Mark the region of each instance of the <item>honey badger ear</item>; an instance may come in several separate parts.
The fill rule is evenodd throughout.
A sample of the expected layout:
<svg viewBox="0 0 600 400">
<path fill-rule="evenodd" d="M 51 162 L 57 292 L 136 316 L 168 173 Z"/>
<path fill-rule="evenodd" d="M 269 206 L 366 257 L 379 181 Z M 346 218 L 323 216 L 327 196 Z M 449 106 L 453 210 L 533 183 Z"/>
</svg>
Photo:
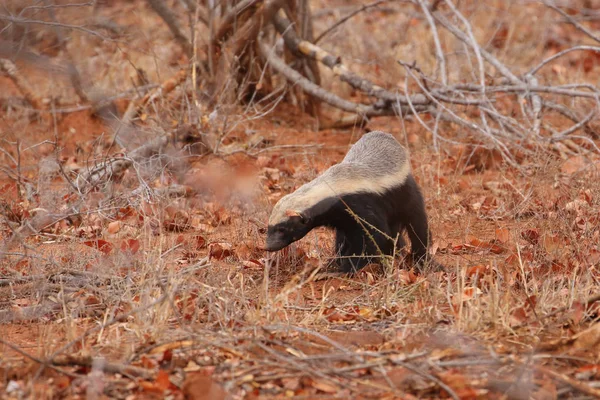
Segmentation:
<svg viewBox="0 0 600 400">
<path fill-rule="evenodd" d="M 306 218 L 299 212 L 295 210 L 293 210 L 289 209 L 285 211 L 285 215 L 288 217 L 292 218 L 295 217 L 300 218 L 300 220 L 303 224 L 304 223 L 306 222 Z"/>
</svg>

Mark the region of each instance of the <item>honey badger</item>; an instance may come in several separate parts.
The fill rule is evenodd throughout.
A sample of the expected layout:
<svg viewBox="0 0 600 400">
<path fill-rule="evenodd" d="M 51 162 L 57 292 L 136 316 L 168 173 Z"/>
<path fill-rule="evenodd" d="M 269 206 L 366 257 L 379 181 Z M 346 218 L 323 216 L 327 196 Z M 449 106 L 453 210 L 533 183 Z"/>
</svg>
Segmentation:
<svg viewBox="0 0 600 400">
<path fill-rule="evenodd" d="M 411 173 L 410 164 L 406 150 L 391 134 L 375 131 L 366 134 L 352 146 L 342 162 L 329 168 L 321 175 L 280 199 L 274 207 L 269 219 L 266 244 L 266 251 L 277 251 L 302 238 L 316 227 L 324 226 L 336 229 L 336 242 L 337 262 L 341 272 L 355 272 L 371 262 L 378 261 L 382 255 L 392 255 L 394 251 L 394 240 L 398 237 L 397 246 L 403 248 L 402 232 L 406 230 L 411 242 L 411 256 L 420 267 L 426 259 L 430 235 L 423 197 Z"/>
</svg>

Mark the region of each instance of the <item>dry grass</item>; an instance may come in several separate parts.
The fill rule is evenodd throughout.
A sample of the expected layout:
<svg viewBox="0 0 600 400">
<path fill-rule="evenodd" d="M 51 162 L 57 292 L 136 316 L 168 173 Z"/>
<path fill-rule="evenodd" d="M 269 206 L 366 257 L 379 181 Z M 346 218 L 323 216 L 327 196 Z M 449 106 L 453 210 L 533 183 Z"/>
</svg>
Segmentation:
<svg viewBox="0 0 600 400">
<path fill-rule="evenodd" d="M 598 154 L 562 155 L 536 148 L 519 158 L 518 169 L 507 165 L 494 146 L 446 121 L 431 135 L 413 118 L 382 117 L 371 121 L 368 128 L 390 131 L 411 150 L 414 173 L 424 191 L 434 235 L 434 255 L 448 270 L 415 275 L 398 256 L 384 272 L 374 267 L 353 276 L 316 280 L 315 267 L 325 265 L 332 253 L 332 233 L 318 229 L 283 252 L 268 256 L 260 249 L 271 204 L 340 159 L 362 131 L 314 130 L 317 123 L 290 104 L 295 98 L 284 88 L 245 107 L 217 103 L 209 110 L 201 90 L 190 96 L 191 80 L 155 100 L 139 115 L 138 128 L 125 131 L 121 148 L 112 140 L 114 124 L 96 117 L 86 105 L 80 108 L 69 83 L 31 65 L 22 66 L 31 84 L 43 99 L 55 98 L 54 108 L 36 114 L 14 99 L 20 94 L 8 79 L 2 78 L 0 141 L 2 152 L 0 273 L 1 389 L 14 397 L 80 397 L 98 391 L 110 397 L 125 397 L 133 387 L 137 396 L 192 396 L 217 382 L 235 398 L 303 397 L 382 398 L 440 397 L 471 398 L 561 398 L 596 395 L 600 374 L 587 368 L 598 363 L 598 343 L 586 338 L 598 325 L 597 305 L 583 303 L 598 292 L 600 183 Z M 61 9 L 57 17 L 76 26 L 98 18 L 107 18 L 126 29 L 111 39 L 70 31 L 67 48 L 75 64 L 100 96 L 128 93 L 142 69 L 152 86 L 171 78 L 185 61 L 160 20 L 142 2 L 129 4 Z M 418 17 L 417 8 L 391 2 L 381 11 L 363 12 L 337 29 L 320 44 L 384 88 L 402 87 L 409 76 L 395 61 L 415 62 L 426 74 L 436 75 L 436 56 L 429 26 Z M 537 2 L 464 1 L 460 9 L 472 24 L 476 39 L 514 70 L 524 72 L 550 54 L 560 40 L 584 44 L 591 41 L 567 25 L 555 22 L 561 17 Z M 154 138 L 197 122 L 215 154 L 181 151 L 181 143 L 170 143 L 167 150 L 140 162 L 93 191 L 76 192 L 72 185 L 77 175 L 124 149 L 130 151 Z M 566 58 L 543 70 L 540 79 L 550 82 L 596 82 L 600 67 L 587 68 L 581 58 Z M 443 39 L 451 81 L 476 74 L 476 63 L 465 56 L 463 44 L 447 34 Z M 326 12 L 335 2 L 314 3 L 317 33 L 340 18 Z M 54 31 L 38 26 L 26 37 L 37 51 L 55 51 L 55 45 L 35 40 Z M 323 70 L 324 85 L 347 98 L 354 93 Z M 186 195 L 170 197 L 160 191 L 175 183 L 186 185 Z M 504 112 L 519 108 L 518 96 L 507 96 L 505 103 L 494 105 Z M 549 121 L 557 131 L 571 125 L 558 117 Z M 531 123 L 515 111 L 515 122 L 527 130 Z M 198 40 L 208 36 L 199 24 Z M 463 108 L 460 115 L 470 119 L 469 109 Z M 159 377 L 166 370 L 170 383 Z M 124 100 L 116 104 L 124 112 Z"/>
</svg>

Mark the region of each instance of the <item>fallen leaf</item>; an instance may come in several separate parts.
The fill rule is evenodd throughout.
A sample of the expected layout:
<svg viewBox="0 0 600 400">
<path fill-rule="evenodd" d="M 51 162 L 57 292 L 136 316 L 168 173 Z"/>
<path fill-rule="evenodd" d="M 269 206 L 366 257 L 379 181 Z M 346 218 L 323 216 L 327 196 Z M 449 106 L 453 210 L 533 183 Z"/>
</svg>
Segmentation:
<svg viewBox="0 0 600 400">
<path fill-rule="evenodd" d="M 95 239 L 97 240 L 92 240 L 83 242 L 84 245 L 94 248 L 100 251 L 105 254 L 109 254 L 113 249 L 114 246 L 109 242 L 105 240 L 99 239 Z"/>
<path fill-rule="evenodd" d="M 221 260 L 225 258 L 229 257 L 233 255 L 232 245 L 228 243 L 211 243 L 209 246 L 209 258 L 212 259 Z"/>
<path fill-rule="evenodd" d="M 493 243 L 486 241 L 481 240 L 471 235 L 468 239 L 470 245 L 476 248 L 483 249 L 487 249 L 491 252 L 495 254 L 500 254 L 505 251 L 505 249 Z"/>
<path fill-rule="evenodd" d="M 533 244 L 537 244 L 539 241 L 540 234 L 538 229 L 529 229 L 521 232 L 521 237 L 526 240 Z"/>
<path fill-rule="evenodd" d="M 188 372 L 184 381 L 182 390 L 186 399 L 191 400 L 225 400 L 227 397 L 227 393 L 211 376 L 207 376 L 200 372 Z"/>
<path fill-rule="evenodd" d="M 320 380 L 313 380 L 312 385 L 314 388 L 322 392 L 331 394 L 338 393 L 339 389 L 338 386 L 335 385 L 329 382 L 327 382 Z"/>
<path fill-rule="evenodd" d="M 200 235 L 193 235 L 191 243 L 192 241 L 193 250 L 198 250 L 202 249 L 206 247 L 206 240 L 204 236 Z"/>
<path fill-rule="evenodd" d="M 155 380 L 156 387 L 164 392 L 170 388 L 171 384 L 168 371 L 163 370 L 159 370 Z"/>
<path fill-rule="evenodd" d="M 120 250 L 124 252 L 130 252 L 131 254 L 135 254 L 139 251 L 140 245 L 140 243 L 138 239 L 126 239 L 121 242 L 120 246 Z"/>
<path fill-rule="evenodd" d="M 107 229 L 108 233 L 113 234 L 114 234 L 120 231 L 122 223 L 121 221 L 113 221 L 108 224 L 108 228 Z"/>
<path fill-rule="evenodd" d="M 510 313 L 510 316 L 512 321 L 512 325 L 517 325 L 527 321 L 527 313 L 524 307 L 520 307 L 515 309 Z"/>
<path fill-rule="evenodd" d="M 466 272 L 466 276 L 470 278 L 476 276 L 476 275 L 480 277 L 484 275 L 489 269 L 488 265 L 484 265 L 480 264 L 481 265 L 476 265 L 468 268 Z"/>
<path fill-rule="evenodd" d="M 499 228 L 495 230 L 495 235 L 497 240 L 503 243 L 507 243 L 510 239 L 510 230 L 506 228 Z"/>
</svg>

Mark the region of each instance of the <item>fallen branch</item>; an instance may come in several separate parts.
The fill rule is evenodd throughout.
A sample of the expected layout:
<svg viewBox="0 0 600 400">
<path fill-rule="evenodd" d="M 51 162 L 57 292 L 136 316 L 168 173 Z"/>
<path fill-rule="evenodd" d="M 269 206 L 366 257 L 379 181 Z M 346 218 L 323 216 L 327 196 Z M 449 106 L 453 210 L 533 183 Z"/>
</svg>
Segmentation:
<svg viewBox="0 0 600 400">
<path fill-rule="evenodd" d="M 128 125 L 133 118 L 148 104 L 165 95 L 172 91 L 184 82 L 188 75 L 187 70 L 180 70 L 173 76 L 165 81 L 158 87 L 152 91 L 147 93 L 139 100 L 130 102 L 126 110 L 120 123 L 122 125 Z M 118 128 L 115 132 L 115 136 L 118 132 Z"/>
<path fill-rule="evenodd" d="M 568 385 L 577 390 L 583 393 L 596 398 L 600 398 L 600 389 L 597 389 L 575 379 L 569 377 L 565 375 L 542 366 L 533 366 L 536 370 L 557 380 Z"/>
<path fill-rule="evenodd" d="M 134 163 L 147 159 L 156 154 L 160 153 L 162 149 L 166 146 L 169 140 L 169 134 L 153 140 L 131 152 L 126 156 L 116 157 L 108 160 L 102 164 L 90 170 L 84 174 L 79 174 L 75 183 L 80 193 L 86 192 L 90 187 L 93 188 L 111 179 L 115 176 L 119 176 Z"/>
<path fill-rule="evenodd" d="M 290 67 L 281 59 L 275 55 L 274 51 L 265 44 L 259 41 L 259 48 L 263 56 L 273 68 L 293 84 L 297 84 L 305 91 L 309 94 L 319 99 L 332 106 L 348 112 L 355 113 L 365 118 L 373 116 L 390 115 L 396 115 L 395 109 L 387 108 L 377 108 L 374 106 L 369 106 L 364 104 L 356 103 L 343 99 L 336 95 L 315 84 Z"/>
<path fill-rule="evenodd" d="M 40 359 L 26 352 L 17 346 L 0 338 L 0 343 L 3 345 L 8 347 L 14 351 L 31 360 L 46 367 L 50 368 L 55 371 L 59 373 L 70 377 L 75 379 L 80 377 L 80 375 L 69 372 L 55 366 Z"/>
<path fill-rule="evenodd" d="M 359 90 L 370 96 L 380 99 L 389 103 L 399 103 L 405 105 L 409 103 L 405 96 L 398 93 L 393 93 L 376 85 L 369 81 L 355 74 L 342 64 L 341 59 L 330 54 L 319 47 L 307 41 L 300 40 L 296 35 L 288 20 L 280 16 L 276 16 L 273 20 L 275 26 L 282 35 L 287 46 L 291 51 L 302 54 L 307 57 L 315 59 L 332 70 L 336 76 L 354 88 Z M 412 104 L 417 105 L 428 105 L 430 102 L 422 95 L 416 95 L 411 100 Z"/>
<path fill-rule="evenodd" d="M 62 355 L 53 359 L 51 365 L 56 366 L 78 366 L 95 369 L 108 373 L 119 374 L 126 376 L 145 379 L 150 379 L 154 376 L 153 372 L 145 368 L 109 362 L 103 359 L 93 358 L 89 356 Z"/>
<path fill-rule="evenodd" d="M 555 11 L 565 18 L 567 22 L 583 33 L 590 38 L 600 43 L 600 36 L 596 35 L 596 34 L 579 23 L 573 18 L 568 14 L 561 9 L 556 6 L 553 1 L 551 2 L 547 0 L 544 0 L 544 4 L 548 7 Z"/>
<path fill-rule="evenodd" d="M 19 90 L 29 104 L 36 110 L 41 110 L 45 108 L 43 105 L 42 101 L 33 91 L 29 85 L 26 79 L 19 73 L 18 69 L 15 64 L 11 61 L 7 59 L 0 59 L 0 70 L 6 74 L 11 80 Z"/>
</svg>

